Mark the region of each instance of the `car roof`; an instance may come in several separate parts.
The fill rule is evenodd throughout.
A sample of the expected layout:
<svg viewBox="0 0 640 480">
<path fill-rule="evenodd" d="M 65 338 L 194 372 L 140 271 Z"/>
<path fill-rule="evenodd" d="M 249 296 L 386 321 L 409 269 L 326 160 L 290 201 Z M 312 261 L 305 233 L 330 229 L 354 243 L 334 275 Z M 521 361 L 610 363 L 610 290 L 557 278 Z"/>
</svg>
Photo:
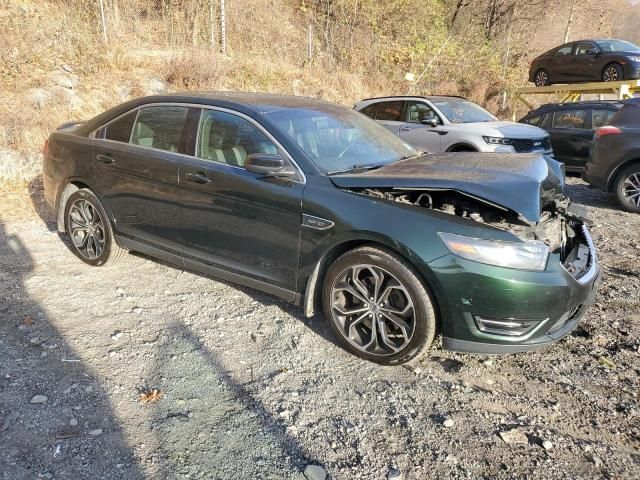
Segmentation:
<svg viewBox="0 0 640 480">
<path fill-rule="evenodd" d="M 418 95 L 397 95 L 395 96 L 386 96 L 366 98 L 358 102 L 359 103 L 375 101 L 392 100 L 420 99 L 433 100 L 442 99 L 461 100 L 467 100 L 464 96 L 448 95 L 430 95 L 426 96 Z"/>
<path fill-rule="evenodd" d="M 577 108 L 582 107 L 587 108 L 596 106 L 597 107 L 611 107 L 615 109 L 619 108 L 624 104 L 622 100 L 594 100 L 590 101 L 571 102 L 559 103 L 551 103 L 542 105 L 528 112 L 531 113 L 547 110 L 570 108 Z"/>
</svg>

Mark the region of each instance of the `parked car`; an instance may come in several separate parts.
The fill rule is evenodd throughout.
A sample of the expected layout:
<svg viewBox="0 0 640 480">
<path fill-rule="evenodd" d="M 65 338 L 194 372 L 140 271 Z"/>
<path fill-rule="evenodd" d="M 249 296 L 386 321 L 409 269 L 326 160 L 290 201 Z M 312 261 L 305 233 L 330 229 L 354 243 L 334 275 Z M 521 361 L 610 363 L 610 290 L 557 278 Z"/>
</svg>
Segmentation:
<svg viewBox="0 0 640 480">
<path fill-rule="evenodd" d="M 592 301 L 599 276 L 598 258 L 581 214 L 563 193 L 561 164 L 542 155 L 474 154 L 423 155 L 370 119 L 346 108 L 314 99 L 260 94 L 222 93 L 146 97 L 120 105 L 80 125 L 71 125 L 52 133 L 45 147 L 44 180 L 46 200 L 56 212 L 58 229 L 68 235 L 74 253 L 88 265 L 101 266 L 120 258 L 126 248 L 267 292 L 303 306 L 308 316 L 321 304 L 338 343 L 354 355 L 383 364 L 401 364 L 415 359 L 430 346 L 437 331 L 443 333 L 444 348 L 469 352 L 500 353 L 523 351 L 548 345 L 572 331 Z"/>
<path fill-rule="evenodd" d="M 640 48 L 632 43 L 622 40 L 610 39 L 584 40 L 567 43 L 552 49 L 537 57 L 530 63 L 529 74 L 529 81 L 538 86 L 544 86 L 556 83 L 569 83 L 595 81 L 609 82 L 640 78 Z"/>
<path fill-rule="evenodd" d="M 594 144 L 583 177 L 590 184 L 604 191 L 614 193 L 623 209 L 631 212 L 640 213 L 640 98 L 623 101 L 624 105 L 610 120 L 607 125 L 602 126 L 596 130 L 593 142 Z"/>
<path fill-rule="evenodd" d="M 582 172 L 589 157 L 590 150 L 595 129 L 608 123 L 609 119 L 621 108 L 622 103 L 615 101 L 590 101 L 554 104 L 547 104 L 531 111 L 518 122 L 540 127 L 549 133 L 555 159 L 565 164 L 567 171 Z"/>
<path fill-rule="evenodd" d="M 376 120 L 386 128 L 421 151 L 429 153 L 454 152 L 542 152 L 552 154 L 551 146 L 548 134 L 541 129 L 512 122 L 499 121 L 496 117 L 478 105 L 461 97 L 444 96 L 412 97 L 397 96 L 366 99 L 356 104 L 354 109 Z"/>
</svg>

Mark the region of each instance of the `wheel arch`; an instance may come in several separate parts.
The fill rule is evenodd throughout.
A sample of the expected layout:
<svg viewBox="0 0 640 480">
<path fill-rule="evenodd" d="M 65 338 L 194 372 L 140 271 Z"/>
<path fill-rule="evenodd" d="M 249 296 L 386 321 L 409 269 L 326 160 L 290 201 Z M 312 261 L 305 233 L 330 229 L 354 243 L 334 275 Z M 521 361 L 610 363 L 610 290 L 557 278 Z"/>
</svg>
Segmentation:
<svg viewBox="0 0 640 480">
<path fill-rule="evenodd" d="M 630 166 L 635 165 L 640 165 L 640 157 L 635 157 L 621 163 L 612 171 L 608 179 L 607 186 L 607 191 L 612 192 L 616 183 L 618 177 L 621 172 Z"/>
<path fill-rule="evenodd" d="M 320 305 L 322 294 L 322 289 L 327 271 L 332 263 L 343 254 L 353 249 L 365 246 L 384 249 L 398 256 L 412 266 L 416 274 L 430 294 L 436 318 L 436 329 L 440 331 L 441 313 L 437 295 L 433 283 L 416 264 L 412 259 L 412 252 L 398 244 L 391 245 L 383 240 L 371 238 L 360 238 L 340 242 L 328 248 L 314 264 L 313 270 L 304 282 L 306 286 L 302 300 L 305 317 L 311 317 L 318 311 L 323 311 Z"/>
<path fill-rule="evenodd" d="M 64 214 L 67 202 L 71 195 L 77 191 L 84 188 L 91 189 L 87 183 L 79 179 L 70 179 L 61 192 L 57 204 L 57 228 L 59 233 L 66 233 L 66 228 Z"/>
<path fill-rule="evenodd" d="M 608 62 L 602 68 L 600 77 L 602 81 L 604 74 L 607 68 L 612 65 L 616 65 L 621 68 L 620 69 L 622 72 L 622 78 L 617 81 L 623 81 L 624 79 L 625 74 L 623 65 L 617 60 L 613 60 Z"/>
<path fill-rule="evenodd" d="M 466 142 L 457 142 L 447 148 L 446 151 L 447 153 L 464 152 L 464 151 L 471 152 L 479 152 L 479 149 L 474 145 L 470 143 Z"/>
</svg>

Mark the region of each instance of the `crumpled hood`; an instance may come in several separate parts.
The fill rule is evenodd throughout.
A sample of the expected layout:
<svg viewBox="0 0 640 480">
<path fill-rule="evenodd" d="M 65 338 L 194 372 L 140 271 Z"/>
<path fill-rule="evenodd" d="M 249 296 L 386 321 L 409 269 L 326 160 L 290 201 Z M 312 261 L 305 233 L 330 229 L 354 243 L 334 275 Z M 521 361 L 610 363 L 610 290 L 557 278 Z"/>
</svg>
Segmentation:
<svg viewBox="0 0 640 480">
<path fill-rule="evenodd" d="M 542 207 L 553 200 L 564 197 L 564 176 L 560 163 L 542 154 L 464 153 L 425 155 L 395 162 L 376 169 L 361 173 L 332 175 L 330 178 L 335 185 L 342 188 L 385 188 L 439 190 L 454 190 L 489 202 L 511 210 L 521 215 L 530 222 L 537 223 L 540 218 Z"/>
</svg>

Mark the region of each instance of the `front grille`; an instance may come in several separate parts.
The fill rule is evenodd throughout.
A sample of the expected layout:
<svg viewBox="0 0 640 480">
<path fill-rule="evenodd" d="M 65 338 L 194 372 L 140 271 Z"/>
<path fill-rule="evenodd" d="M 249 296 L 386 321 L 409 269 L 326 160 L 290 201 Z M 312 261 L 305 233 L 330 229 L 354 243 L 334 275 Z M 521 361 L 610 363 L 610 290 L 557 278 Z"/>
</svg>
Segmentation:
<svg viewBox="0 0 640 480">
<path fill-rule="evenodd" d="M 551 145 L 549 137 L 538 139 L 509 139 L 510 144 L 514 147 L 515 151 L 519 153 L 525 153 L 530 152 L 534 150 L 542 150 L 546 151 L 551 149 Z"/>
</svg>

